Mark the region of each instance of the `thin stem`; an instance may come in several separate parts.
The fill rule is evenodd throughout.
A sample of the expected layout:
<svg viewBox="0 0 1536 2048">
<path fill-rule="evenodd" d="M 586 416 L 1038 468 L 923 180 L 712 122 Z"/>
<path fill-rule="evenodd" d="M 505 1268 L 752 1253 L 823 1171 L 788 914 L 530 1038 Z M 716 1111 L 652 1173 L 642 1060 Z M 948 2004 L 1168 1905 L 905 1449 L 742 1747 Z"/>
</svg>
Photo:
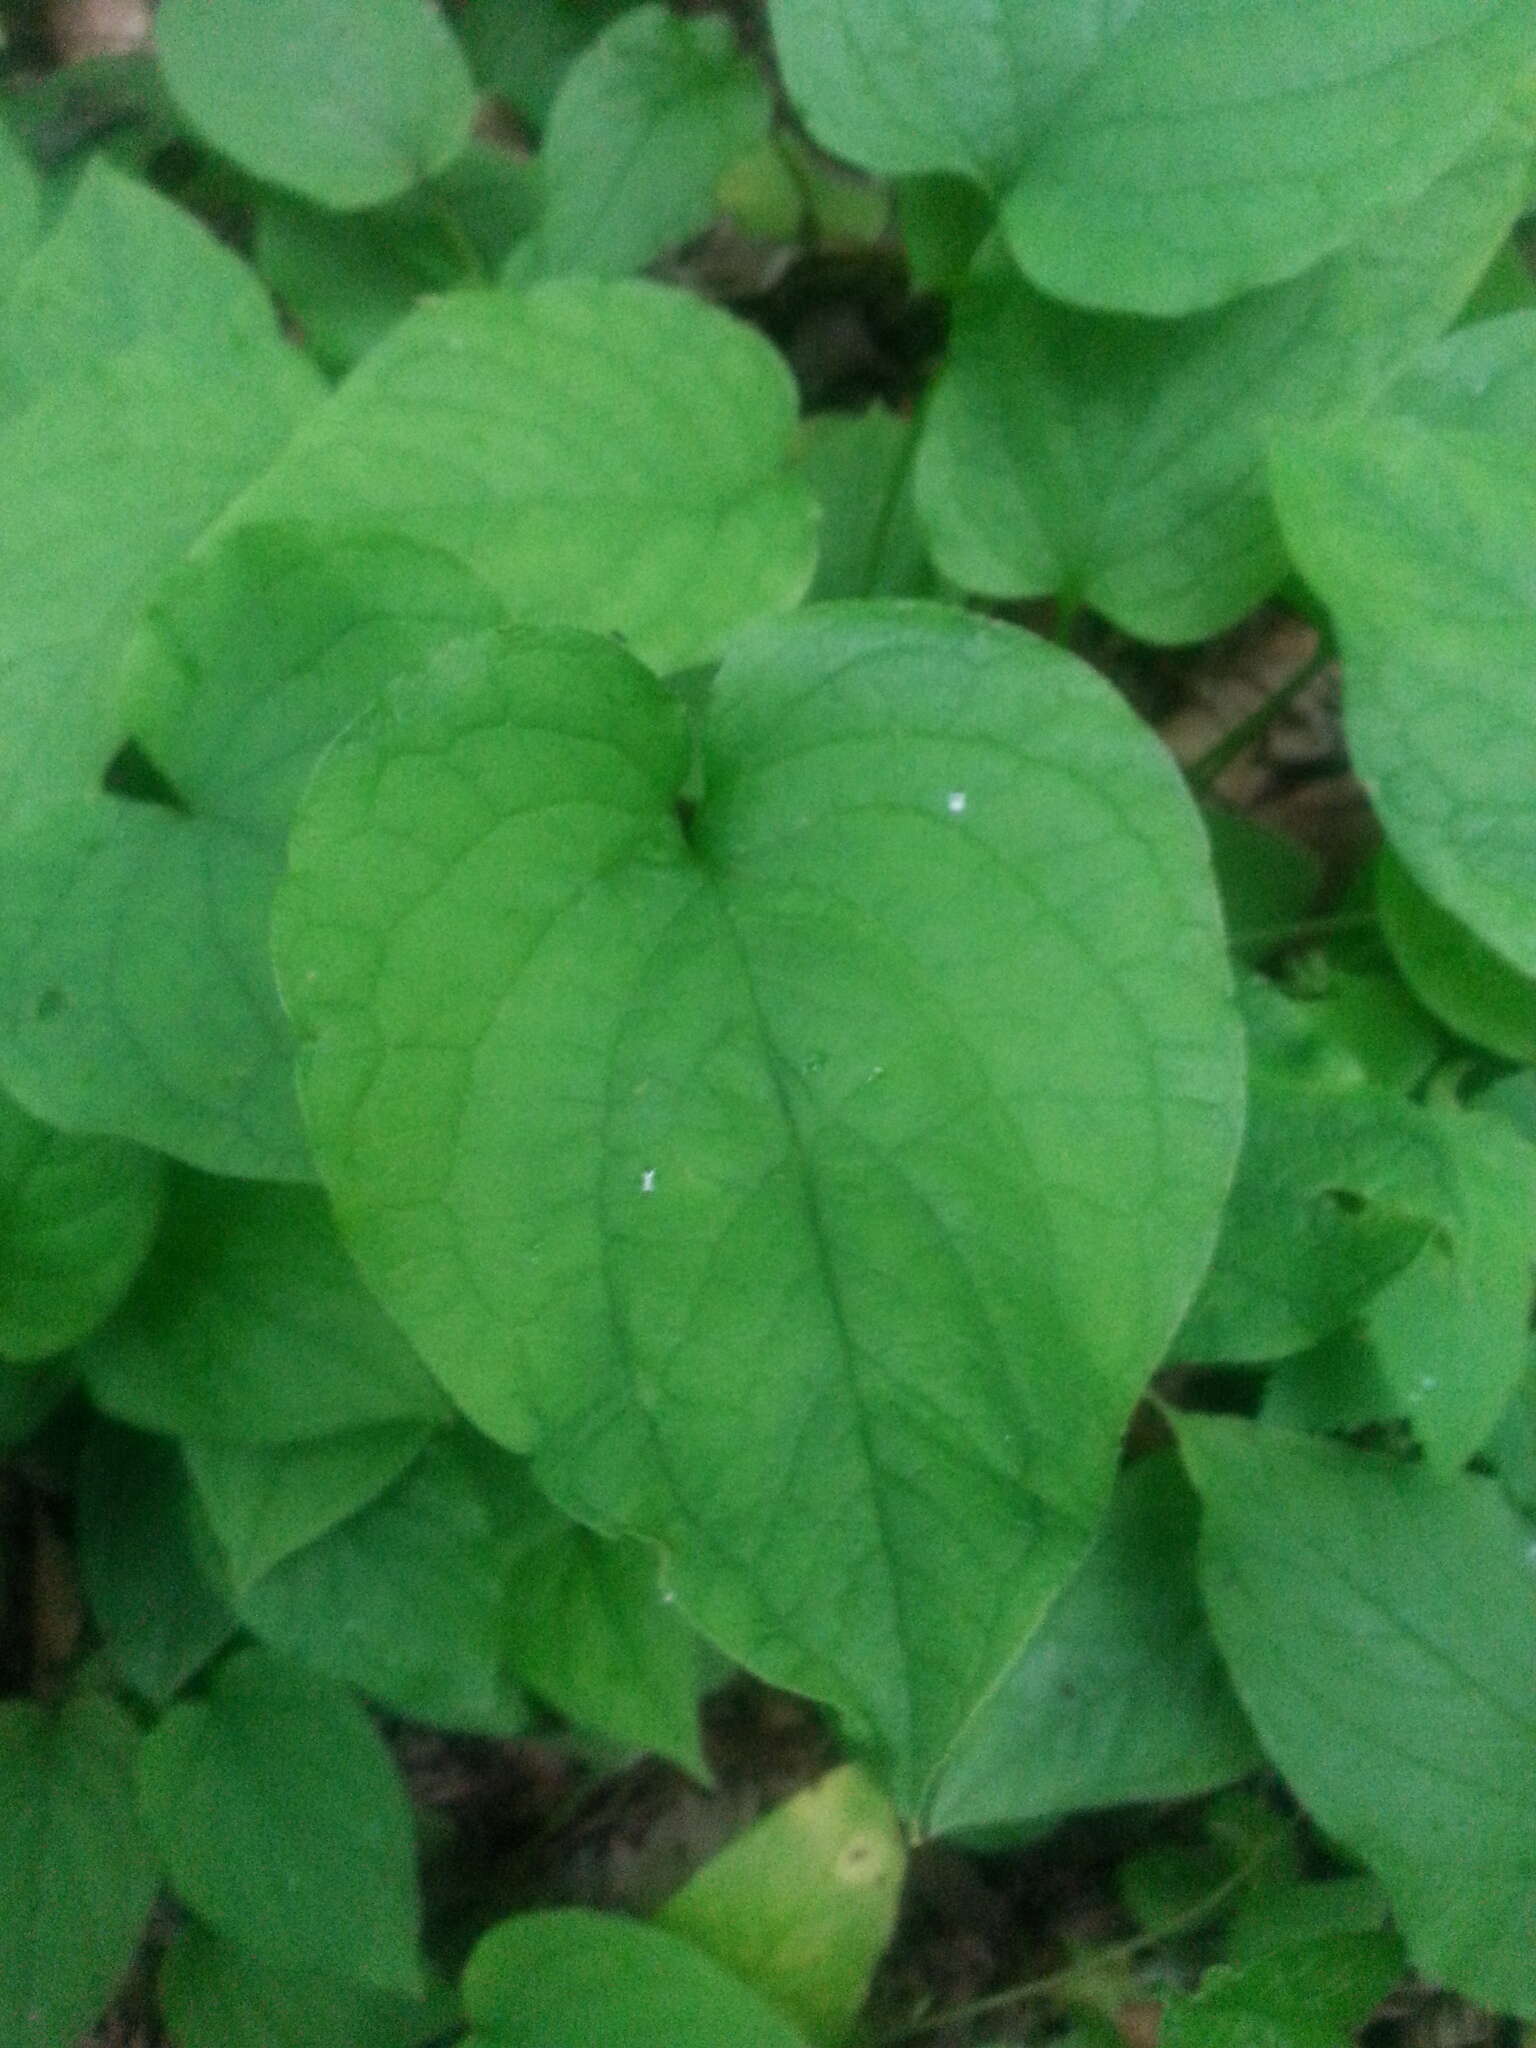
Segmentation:
<svg viewBox="0 0 1536 2048">
<path fill-rule="evenodd" d="M 1234 948 L 1270 950 L 1283 944 L 1376 929 L 1380 920 L 1374 911 L 1360 911 L 1304 918 L 1278 925 L 1253 927 L 1231 933 L 1231 943 Z"/>
<path fill-rule="evenodd" d="M 1050 1972 L 940 2014 L 936 2014 L 880 2036 L 881 2046 L 918 2039 L 946 2028 L 990 2015 L 1029 2000 L 1046 1997 L 1067 1987 L 1088 1968 L 1097 1969 L 1133 1960 L 1139 1955 L 1202 1925 L 1243 1887 L 1273 1853 L 1275 1844 L 1271 1838 L 1199 1901 L 1162 1924 Z"/>
<path fill-rule="evenodd" d="M 490 271 L 480 251 L 471 238 L 451 205 L 439 196 L 434 195 L 432 211 L 444 233 L 464 275 L 464 282 L 474 285 L 488 285 L 491 281 Z"/>
<path fill-rule="evenodd" d="M 1243 754 L 1279 715 L 1307 689 L 1334 658 L 1334 650 L 1327 636 L 1321 638 L 1312 658 L 1202 754 L 1187 769 L 1187 779 L 1196 794 L 1205 794 L 1231 762 Z"/>
</svg>

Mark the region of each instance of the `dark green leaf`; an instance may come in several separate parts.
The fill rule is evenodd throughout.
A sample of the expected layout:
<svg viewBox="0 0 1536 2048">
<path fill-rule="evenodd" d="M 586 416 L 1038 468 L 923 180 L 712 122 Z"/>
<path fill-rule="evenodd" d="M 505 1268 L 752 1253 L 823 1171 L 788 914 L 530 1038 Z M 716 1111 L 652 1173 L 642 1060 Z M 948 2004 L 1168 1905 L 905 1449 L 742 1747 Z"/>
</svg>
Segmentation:
<svg viewBox="0 0 1536 2048">
<path fill-rule="evenodd" d="M 157 1986 L 160 2007 L 176 2048 L 414 2048 L 452 2032 L 455 2022 L 454 2002 L 445 1994 L 424 2004 L 372 1993 L 333 1978 L 276 1971 L 202 1926 L 191 1922 L 180 1931 L 162 1963 Z"/>
<path fill-rule="evenodd" d="M 958 1833 L 1126 1802 L 1182 1798 L 1239 1777 L 1260 1763 L 1259 1752 L 1209 1637 L 1195 1580 L 1196 1503 L 1174 1457 L 1160 1455 L 1140 1460 L 1122 1476 L 1106 1523 L 1088 1557 L 1003 1680 L 964 1731 L 936 1787 L 929 1821 L 935 1832 Z"/>
<path fill-rule="evenodd" d="M 337 208 L 365 207 L 386 201 L 444 167 L 468 140 L 475 99 L 466 63 L 439 10 L 427 0 L 369 0 L 364 15 L 348 0 L 162 0 L 155 21 L 155 43 L 167 87 L 189 120 L 208 142 L 253 175 Z"/>
<path fill-rule="evenodd" d="M 479 84 L 502 97 L 537 127 L 542 125 L 564 75 L 585 45 L 624 12 L 630 0 L 514 0 L 467 0 L 458 20 L 459 31 Z"/>
<path fill-rule="evenodd" d="M 877 404 L 860 415 L 823 414 L 808 423 L 804 441 L 803 468 L 822 509 L 820 558 L 811 596 L 817 599 L 929 595 L 937 585 L 912 503 L 912 464 L 915 451 L 915 427 Z"/>
<path fill-rule="evenodd" d="M 690 760 L 679 705 L 622 651 L 590 637 L 519 632 L 463 643 L 330 755 L 306 802 L 276 929 L 284 986 L 304 1036 L 307 1115 L 346 1233 L 374 1284 L 473 1419 L 505 1443 L 534 1446 L 540 1482 L 577 1518 L 661 1544 L 681 1603 L 732 1656 L 878 1729 L 909 1805 L 967 1714 L 1087 1547 L 1131 1402 L 1182 1310 L 1204 1259 L 1234 1150 L 1240 1058 L 1199 823 L 1171 765 L 1113 693 L 1071 657 L 1008 628 L 921 606 L 830 606 L 739 640 L 717 684 L 704 743 L 704 801 L 685 839 L 674 809 Z"/>
<path fill-rule="evenodd" d="M 5 1853 L 0 1859 L 0 2039 L 7 2048 L 68 2048 L 94 2022 L 132 1958 L 157 1888 L 155 1874 L 133 1810 L 132 1775 L 138 1732 L 126 1714 L 106 1697 L 85 1694 L 55 1711 L 22 1701 L 0 1702 L 0 1811 L 5 1817 Z"/>
<path fill-rule="evenodd" d="M 1379 1932 L 1387 1923 L 1390 1905 L 1379 1883 L 1364 1875 L 1309 1882 L 1282 1877 L 1251 1888 L 1237 1905 L 1226 1938 L 1227 1959 L 1241 1966 L 1263 1956 L 1322 1936 Z"/>
<path fill-rule="evenodd" d="M 1330 1934 L 1290 1946 L 1236 1968 L 1222 1966 L 1209 1970 L 1196 1993 L 1172 1999 L 1165 2007 L 1159 2048 L 1339 2048 L 1369 2017 L 1401 1972 L 1401 1950 L 1394 1936 L 1383 1932 Z"/>
<path fill-rule="evenodd" d="M 1409 870 L 1387 850 L 1376 868 L 1375 887 L 1383 934 L 1403 974 L 1424 1005 L 1459 1035 L 1514 1062 L 1536 1063 L 1536 982 L 1506 963 L 1420 888 Z"/>
<path fill-rule="evenodd" d="M 418 1994 L 417 1899 L 411 1816 L 394 1764 L 363 1712 L 343 1691 L 248 1649 L 221 1664 L 204 1697 L 173 1706 L 145 1740 L 139 1766 L 140 1803 L 146 1824 L 177 1894 L 217 1932 L 275 1969 L 333 1975 L 379 1991 Z"/>
<path fill-rule="evenodd" d="M 1201 1577 L 1216 1636 L 1263 1743 L 1317 1823 L 1362 1859 L 1386 1885 L 1413 1964 L 1423 1973 L 1497 2009 L 1536 2014 L 1536 1871 L 1529 1848 L 1536 1823 L 1536 1716 L 1530 1685 L 1536 1662 L 1536 1595 L 1521 1529 L 1490 1481 L 1446 1476 L 1253 1424 L 1183 1416 L 1178 1427 L 1186 1460 L 1204 1500 Z"/>
</svg>

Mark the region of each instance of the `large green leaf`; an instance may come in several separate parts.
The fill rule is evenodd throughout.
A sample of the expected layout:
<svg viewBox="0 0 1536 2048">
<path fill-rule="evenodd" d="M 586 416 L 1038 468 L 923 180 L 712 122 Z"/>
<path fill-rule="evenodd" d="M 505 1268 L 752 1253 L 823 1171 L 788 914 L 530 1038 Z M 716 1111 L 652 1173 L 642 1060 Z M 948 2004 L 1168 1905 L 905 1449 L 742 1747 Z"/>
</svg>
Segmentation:
<svg viewBox="0 0 1536 2048">
<path fill-rule="evenodd" d="M 711 1956 L 793 2020 L 810 2041 L 834 2048 L 848 2038 L 866 2001 L 871 1977 L 894 1931 L 906 1865 L 904 1838 L 891 1803 L 861 1768 L 844 1765 L 784 1802 L 713 1856 L 655 1917 L 657 1924 Z"/>
<path fill-rule="evenodd" d="M 1405 415 L 1279 436 L 1271 461 L 1278 506 L 1295 560 L 1333 614 L 1344 656 L 1346 729 L 1352 759 L 1396 851 L 1425 892 L 1520 972 L 1536 976 L 1536 694 L 1536 435 L 1519 441 L 1463 428 L 1437 428 Z"/>
<path fill-rule="evenodd" d="M 129 646 L 124 697 L 135 738 L 174 791 L 175 805 L 101 793 L 55 810 L 0 851 L 8 914 L 0 944 L 0 1065 L 28 1105 L 65 1126 L 138 1139 L 214 1172 L 293 1179 L 310 1173 L 292 1085 L 293 1047 L 267 960 L 266 931 L 292 803 L 319 749 L 399 671 L 439 638 L 501 617 L 497 601 L 455 560 L 406 540 L 281 527 L 243 529 L 172 577 L 151 606 Z"/>
<path fill-rule="evenodd" d="M 1168 761 L 1111 691 L 1072 658 L 1013 629 L 920 605 L 826 606 L 738 640 L 717 684 L 701 741 L 703 798 L 685 831 L 676 812 L 691 756 L 680 705 L 622 650 L 584 635 L 508 632 L 454 648 L 327 757 L 302 812 L 276 926 L 280 972 L 303 1038 L 306 1114 L 346 1234 L 372 1281 L 458 1401 L 493 1437 L 533 1448 L 541 1482 L 576 1518 L 659 1542 L 680 1601 L 729 1652 L 773 1679 L 835 1702 L 884 1743 L 906 1804 L 1087 1546 L 1132 1399 L 1190 1297 L 1231 1167 L 1239 1112 L 1240 1050 L 1199 821 Z"/>
<path fill-rule="evenodd" d="M 83 1360 L 92 1397 L 109 1413 L 143 1430 L 246 1445 L 303 1441 L 391 1423 L 445 1421 L 449 1407 L 408 1344 L 366 1290 L 338 1240 L 324 1201 L 310 1190 L 234 1183 L 187 1174 L 175 1178 L 166 1227 L 124 1312 L 88 1347 Z"/>
<path fill-rule="evenodd" d="M 0 331 L 0 704 L 0 821 L 37 815 L 58 798 L 91 791 L 124 732 L 117 664 L 125 634 L 158 581 L 247 482 L 267 466 L 321 390 L 313 371 L 282 342 L 271 307 L 247 270 L 182 210 L 102 164 L 87 170 L 57 228 L 33 253 Z"/>
<path fill-rule="evenodd" d="M 1512 122 L 1408 209 L 1373 224 L 1368 237 L 1300 277 L 1191 320 L 1173 323 L 1089 313 L 1051 301 L 1007 268 L 985 272 L 959 294 L 951 352 L 930 404 L 918 466 L 918 501 L 940 567 L 961 586 L 998 597 L 1057 594 L 1069 604 L 1087 603 L 1139 637 L 1161 642 L 1198 639 L 1237 620 L 1283 580 L 1288 565 L 1264 478 L 1265 435 L 1275 419 L 1329 416 L 1364 406 L 1448 323 L 1523 201 L 1530 137 Z"/>
<path fill-rule="evenodd" d="M 503 1922 L 480 1941 L 466 1968 L 463 1992 L 472 2030 L 465 2048 L 589 2048 L 594 2041 L 622 2042 L 625 2048 L 748 2048 L 805 2048 L 804 2039 L 754 1992 L 680 1938 L 629 1920 L 573 1910 L 523 1915 Z"/>
<path fill-rule="evenodd" d="M 130 1963 L 153 1901 L 157 1881 L 133 1808 L 132 1775 L 138 1733 L 129 1716 L 105 1697 L 86 1694 L 54 1711 L 23 1701 L 0 1702 L 0 1811 L 5 1815 L 6 1849 L 0 1861 L 0 2039 L 7 2048 L 68 2048 L 91 2025 Z"/>
<path fill-rule="evenodd" d="M 1230 1781 L 1258 1765 L 1259 1754 L 1209 1635 L 1195 1582 L 1196 1503 L 1173 1458 L 1160 1455 L 1141 1459 L 1122 1475 L 1108 1518 L 1090 1554 L 1001 1683 L 970 1724 L 936 1786 L 928 1823 L 941 1834 L 1006 1827 L 1119 1803 L 1186 1797 Z"/>
<path fill-rule="evenodd" d="M 617 276 L 641 269 L 660 253 L 702 231 L 717 212 L 715 191 L 722 174 L 766 136 L 772 109 L 768 88 L 757 67 L 741 54 L 728 20 L 712 14 L 683 19 L 653 0 L 618 17 L 573 63 L 553 104 L 540 157 L 545 192 L 535 260 L 542 273 Z"/>
<path fill-rule="evenodd" d="M 253 175 L 337 208 L 366 207 L 389 199 L 446 165 L 467 141 L 475 99 L 466 63 L 440 11 L 427 0 L 370 0 L 361 14 L 353 0 L 162 0 L 155 20 L 155 42 L 165 83 L 190 122 L 207 141 Z"/>
<path fill-rule="evenodd" d="M 1363 2025 L 1401 1973 L 1401 1950 L 1392 1934 L 1368 1931 L 1328 1935 L 1287 1946 L 1237 1968 L 1219 1966 L 1207 1972 L 1196 1992 L 1174 1997 L 1165 2008 L 1158 2048 L 1337 2048 Z"/>
<path fill-rule="evenodd" d="M 204 1696 L 173 1706 L 144 1741 L 139 1762 L 140 1808 L 170 1882 L 186 1904 L 225 1937 L 276 1969 L 332 1975 L 378 1990 L 416 1993 L 420 1988 L 413 1830 L 405 1794 L 388 1752 L 360 1708 L 344 1692 L 250 1649 L 222 1663 Z"/>
<path fill-rule="evenodd" d="M 1536 982 L 1484 946 L 1459 920 L 1429 897 L 1399 860 L 1386 848 L 1375 869 L 1375 898 L 1383 935 L 1404 977 L 1423 1004 L 1457 1034 L 1517 1063 L 1536 1063 Z"/>
<path fill-rule="evenodd" d="M 1536 1595 L 1521 1529 L 1490 1481 L 1434 1473 L 1277 1430 L 1229 1420 L 1180 1418 L 1182 1451 L 1205 1503 L 1201 1577 L 1216 1636 L 1265 1746 L 1319 1825 L 1365 1861 L 1385 1883 L 1416 1968 L 1497 2009 L 1536 2015 L 1536 1715 L 1530 1687 L 1536 1664 Z"/>
<path fill-rule="evenodd" d="M 1219 6 L 1159 0 L 1109 6 L 1093 0 L 770 0 L 777 47 L 791 95 L 820 142 L 884 173 L 963 172 L 1003 200 L 1003 223 L 1022 268 L 1048 293 L 1085 304 L 1166 316 L 1196 310 L 1291 276 L 1359 236 L 1384 208 L 1409 203 L 1479 141 L 1536 55 L 1536 23 L 1521 0 L 1372 0 L 1344 10 L 1333 0 L 1226 0 Z"/>
<path fill-rule="evenodd" d="M 30 1362 L 61 1351 L 89 1335 L 121 1301 L 148 1251 L 161 1214 L 161 1163 L 148 1152 L 110 1138 L 74 1137 L 40 1122 L 0 1092 L 0 1360 Z"/>
<path fill-rule="evenodd" d="M 240 508 L 243 519 L 298 517 L 384 529 L 451 550 L 478 572 L 515 615 L 621 633 L 644 658 L 668 668 L 707 658 L 739 622 L 797 601 L 812 576 L 814 507 L 788 462 L 797 402 L 789 372 L 773 347 L 734 319 L 686 294 L 647 282 L 564 279 L 520 293 L 459 293 L 420 307 L 372 352 Z"/>
<path fill-rule="evenodd" d="M 158 2003 L 175 2048 L 414 2048 L 451 2034 L 456 2019 L 451 1999 L 444 1996 L 424 2002 L 384 1996 L 329 1977 L 276 1971 L 194 1921 L 183 1926 L 165 1956 L 157 1980 Z"/>
</svg>

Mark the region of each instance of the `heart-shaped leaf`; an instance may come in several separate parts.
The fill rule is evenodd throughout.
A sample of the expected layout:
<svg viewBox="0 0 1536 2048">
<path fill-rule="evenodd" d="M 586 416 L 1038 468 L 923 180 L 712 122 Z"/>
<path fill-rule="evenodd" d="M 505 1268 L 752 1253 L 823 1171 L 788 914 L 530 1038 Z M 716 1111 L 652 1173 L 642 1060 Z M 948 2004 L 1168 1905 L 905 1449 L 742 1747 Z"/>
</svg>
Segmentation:
<svg viewBox="0 0 1536 2048">
<path fill-rule="evenodd" d="M 510 631 L 451 648 L 330 754 L 304 803 L 276 923 L 280 975 L 305 1045 L 302 1086 L 317 1156 L 363 1269 L 454 1396 L 492 1436 L 533 1450 L 541 1481 L 571 1514 L 661 1543 L 680 1601 L 728 1651 L 770 1678 L 836 1703 L 883 1743 L 909 1808 L 963 1721 L 1084 1551 L 1104 1501 L 1128 1407 L 1183 1311 L 1209 1248 L 1241 1117 L 1241 1049 L 1200 823 L 1168 759 L 1102 681 L 1070 657 L 1013 629 L 918 605 L 826 606 L 740 639 L 721 673 L 700 742 L 702 798 L 679 819 L 691 752 L 680 703 L 624 652 L 593 637 Z"/>
</svg>

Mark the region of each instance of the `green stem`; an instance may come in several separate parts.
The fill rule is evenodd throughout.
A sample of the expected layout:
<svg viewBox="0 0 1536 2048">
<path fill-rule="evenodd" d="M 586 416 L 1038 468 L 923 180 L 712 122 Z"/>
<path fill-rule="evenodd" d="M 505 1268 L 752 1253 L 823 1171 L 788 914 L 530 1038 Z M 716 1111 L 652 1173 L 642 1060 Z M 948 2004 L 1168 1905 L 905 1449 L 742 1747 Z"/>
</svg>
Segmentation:
<svg viewBox="0 0 1536 2048">
<path fill-rule="evenodd" d="M 1187 770 L 1187 778 L 1195 794 L 1204 795 L 1230 763 L 1244 753 L 1278 716 L 1304 692 L 1334 658 L 1334 650 L 1329 638 L 1322 637 L 1312 657 L 1292 676 L 1269 695 L 1247 716 L 1197 758 Z"/>
<path fill-rule="evenodd" d="M 450 204 L 438 197 L 434 197 L 433 211 L 463 272 L 464 283 L 472 285 L 490 285 L 490 272 L 483 257 Z"/>
<path fill-rule="evenodd" d="M 1361 911 L 1305 918 L 1278 925 L 1256 927 L 1232 933 L 1230 942 L 1234 948 L 1271 950 L 1283 944 L 1359 931 L 1369 931 L 1377 928 L 1379 921 L 1375 911 Z"/>
<path fill-rule="evenodd" d="M 881 2046 L 919 2039 L 941 2030 L 993 2014 L 1026 2001 L 1047 1997 L 1070 1986 L 1084 1971 L 1131 1961 L 1147 1951 L 1199 1927 L 1240 1891 L 1274 1851 L 1274 1841 L 1269 1840 L 1195 1904 L 1157 1926 L 1046 1974 L 879 2036 Z"/>
</svg>

